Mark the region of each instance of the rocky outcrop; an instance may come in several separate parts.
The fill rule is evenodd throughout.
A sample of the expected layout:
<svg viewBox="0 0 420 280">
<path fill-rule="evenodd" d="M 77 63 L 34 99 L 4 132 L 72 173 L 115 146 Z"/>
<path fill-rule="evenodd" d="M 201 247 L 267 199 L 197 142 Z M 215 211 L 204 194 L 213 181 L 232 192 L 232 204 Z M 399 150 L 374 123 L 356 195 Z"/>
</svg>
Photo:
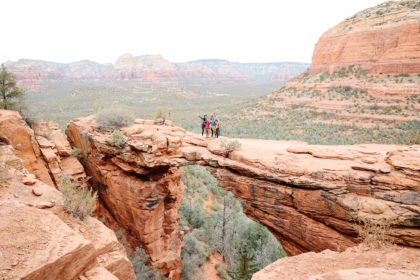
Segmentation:
<svg viewBox="0 0 420 280">
<path fill-rule="evenodd" d="M 106 206 L 120 224 L 130 231 L 145 248 L 155 262 L 161 262 L 169 251 L 175 257 L 181 248 L 173 245 L 183 238 L 176 232 L 176 212 L 182 199 L 181 166 L 198 163 L 207 166 L 219 181 L 220 185 L 242 201 L 244 212 L 250 217 L 269 228 L 282 244 L 289 256 L 311 251 L 343 250 L 358 243 L 357 237 L 358 221 L 365 219 L 388 219 L 393 225 L 391 234 L 399 244 L 420 248 L 420 202 L 419 198 L 420 184 L 420 146 L 377 145 L 325 146 L 307 145 L 303 142 L 238 139 L 242 146 L 240 150 L 231 153 L 226 158 L 219 140 L 202 138 L 176 127 L 167 125 L 157 126 L 151 121 L 137 120 L 134 125 L 123 129 L 127 142 L 122 149 L 115 147 L 109 137 L 111 132 L 99 130 L 93 116 L 74 120 L 69 123 L 66 132 L 72 144 L 81 149 L 87 173 L 91 176 Z"/>
<path fill-rule="evenodd" d="M 29 172 L 37 176 L 38 179 L 51 186 L 55 186 L 49 174 L 49 172 L 44 161 L 42 160 L 41 151 L 36 141 L 34 133 L 32 129 L 30 129 L 22 119 L 17 111 L 0 110 L 0 137 L 3 142 L 11 145 L 16 152 L 20 159 L 22 159 L 25 167 Z"/>
<path fill-rule="evenodd" d="M 65 176 L 80 182 L 87 178 L 83 168 L 76 156 L 71 155 L 71 146 L 61 132 L 58 125 L 53 123 L 42 123 L 34 124 L 33 129 L 29 128 L 17 111 L 0 110 L 0 139 L 4 142 L 13 146 L 20 159 L 22 159 L 27 170 L 35 175 L 38 179 L 51 186 L 59 186 L 61 178 Z"/>
<path fill-rule="evenodd" d="M 414 280 L 420 278 L 420 265 L 418 261 L 420 257 L 420 250 L 411 248 L 405 248 L 396 246 L 377 248 L 373 248 L 365 246 L 348 248 L 345 252 L 339 253 L 328 250 L 318 253 L 311 252 L 302 254 L 298 256 L 283 258 L 269 265 L 253 275 L 252 280 L 273 280 L 277 279 L 294 280 L 325 280 L 329 279 L 342 280 L 354 280 L 375 279 L 390 280 L 395 279 Z"/>
<path fill-rule="evenodd" d="M 148 125 L 152 128 L 148 131 L 140 131 L 136 126 L 124 129 L 130 136 L 123 149 L 117 148 L 110 139 L 110 131 L 102 131 L 94 127 L 94 117 L 72 121 L 67 126 L 66 133 L 72 145 L 80 149 L 83 157 L 83 164 L 88 175 L 92 177 L 90 182 L 97 189 L 102 204 L 109 212 L 122 228 L 126 230 L 132 247 L 143 247 L 150 257 L 152 265 L 161 271 L 165 276 L 174 279 L 179 279 L 182 264 L 180 254 L 183 237 L 183 232 L 177 223 L 178 216 L 177 212 L 183 200 L 182 168 L 169 166 L 168 158 L 176 152 L 181 143 L 182 136 L 186 133 L 183 129 L 175 127 L 161 126 L 167 130 L 157 132 L 158 126 Z M 139 126 L 144 125 L 140 121 Z"/>
<path fill-rule="evenodd" d="M 113 232 L 96 219 L 87 217 L 82 224 L 62 209 L 63 198 L 60 192 L 37 179 L 27 171 L 22 161 L 17 156 L 11 146 L 4 145 L 0 147 L 0 168 L 1 172 L 0 184 L 0 279 L 14 279 L 135 279 L 134 271 L 131 262 L 127 259 L 125 250 L 119 242 Z M 108 278 L 95 278 L 98 274 L 110 276 Z"/>
<path fill-rule="evenodd" d="M 315 47 L 309 72 L 313 74 L 326 71 L 332 72 L 341 68 L 353 65 L 361 65 L 363 69 L 368 69 L 372 74 L 420 73 L 420 6 L 416 0 L 409 1 L 389 1 L 361 12 L 335 26 L 322 35 Z"/>
<path fill-rule="evenodd" d="M 58 124 L 42 122 L 34 125 L 33 128 L 36 140 L 40 148 L 42 156 L 46 163 L 56 185 L 59 186 L 62 178 L 64 176 L 81 183 L 86 180 L 86 175 L 83 167 L 75 155 L 73 155 L 72 149 L 68 141 L 62 134 Z"/>
</svg>

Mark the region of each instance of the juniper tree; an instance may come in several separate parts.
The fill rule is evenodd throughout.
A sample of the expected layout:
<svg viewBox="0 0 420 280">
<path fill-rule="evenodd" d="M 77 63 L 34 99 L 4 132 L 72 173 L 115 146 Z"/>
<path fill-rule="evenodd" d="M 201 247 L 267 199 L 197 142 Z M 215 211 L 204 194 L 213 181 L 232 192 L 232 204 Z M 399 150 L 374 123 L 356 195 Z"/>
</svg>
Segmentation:
<svg viewBox="0 0 420 280">
<path fill-rule="evenodd" d="M 16 82 L 15 77 L 12 73 L 7 71 L 6 67 L 2 64 L 1 68 L 0 77 L 0 91 L 1 97 L 0 108 L 7 109 L 11 109 L 16 103 L 16 101 L 12 101 L 22 96 L 24 92 L 20 88 L 16 86 Z"/>
</svg>

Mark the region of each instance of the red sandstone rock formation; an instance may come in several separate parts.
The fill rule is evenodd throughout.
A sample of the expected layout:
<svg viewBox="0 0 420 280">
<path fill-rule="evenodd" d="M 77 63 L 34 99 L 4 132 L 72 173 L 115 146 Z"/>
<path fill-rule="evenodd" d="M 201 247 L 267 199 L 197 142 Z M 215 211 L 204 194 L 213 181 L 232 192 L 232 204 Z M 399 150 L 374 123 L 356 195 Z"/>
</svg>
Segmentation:
<svg viewBox="0 0 420 280">
<path fill-rule="evenodd" d="M 72 155 L 71 146 L 60 130 L 58 124 L 41 122 L 42 123 L 35 124 L 33 127 L 37 142 L 40 148 L 42 156 L 47 164 L 50 172 L 56 185 L 59 186 L 63 176 L 67 176 L 74 181 L 82 182 L 87 178 L 83 167 L 78 160 L 76 156 Z"/>
<path fill-rule="evenodd" d="M 320 146 L 296 142 L 238 139 L 243 147 L 224 158 L 219 140 L 203 138 L 172 126 L 155 126 L 152 121 L 137 120 L 135 125 L 123 129 L 128 142 L 123 149 L 115 148 L 109 137 L 111 132 L 98 129 L 93 117 L 76 119 L 69 123 L 66 132 L 72 143 L 83 151 L 86 171 L 93 179 L 107 208 L 124 228 L 129 229 L 145 247 L 154 262 L 162 262 L 175 239 L 177 209 L 182 201 L 181 166 L 191 164 L 200 164 L 208 167 L 226 190 L 232 191 L 236 197 L 242 200 L 244 212 L 253 219 L 268 227 L 279 240 L 288 254 L 293 255 L 309 251 L 342 250 L 357 244 L 357 219 L 392 219 L 393 227 L 391 233 L 397 243 L 420 248 L 419 212 L 420 208 L 420 146 L 386 145 Z M 175 260 L 180 247 L 171 251 Z"/>
<path fill-rule="evenodd" d="M 91 183 L 98 191 L 103 206 L 108 210 L 122 228 L 126 229 L 130 236 L 129 240 L 133 247 L 143 247 L 150 256 L 152 265 L 161 271 L 164 275 L 173 279 L 179 279 L 182 264 L 180 256 L 183 234 L 177 223 L 178 216 L 177 212 L 183 200 L 183 185 L 181 181 L 182 169 L 177 167 L 171 167 L 168 160 L 171 155 L 175 154 L 181 143 L 182 136 L 186 133 L 183 129 L 177 127 L 145 125 L 151 129 L 142 129 L 143 121 L 136 126 L 123 129 L 129 138 L 123 149 L 117 148 L 110 139 L 111 131 L 103 131 L 94 127 L 94 117 L 69 122 L 66 132 L 72 145 L 81 149 L 83 157 L 83 164 L 88 175 L 92 176 Z"/>
<path fill-rule="evenodd" d="M 42 159 L 41 152 L 36 140 L 33 132 L 22 119 L 17 111 L 0 110 L 0 138 L 12 146 L 18 155 L 20 159 L 22 159 L 25 167 L 29 172 L 35 174 L 38 179 L 51 186 L 55 186 L 46 167 L 45 163 Z"/>
<path fill-rule="evenodd" d="M 365 69 L 369 69 L 372 74 L 420 73 L 420 7 L 417 1 L 388 1 L 376 7 L 363 11 L 333 27 L 321 36 L 315 47 L 309 72 L 313 74 L 326 71 L 332 72 L 341 68 L 353 65 L 360 65 Z"/>
<path fill-rule="evenodd" d="M 5 280 L 14 279 L 52 279 L 123 279 L 134 280 L 135 276 L 131 262 L 127 259 L 125 250 L 116 238 L 113 232 L 96 219 L 89 217 L 80 223 L 62 208 L 62 196 L 60 192 L 38 180 L 27 171 L 11 146 L 3 145 L 0 149 L 0 169 L 2 171 L 0 185 L 0 278 Z"/>
<path fill-rule="evenodd" d="M 253 275 L 252 280 L 275 280 L 279 279 L 290 280 L 326 280 L 330 279 L 339 280 L 357 280 L 372 279 L 391 280 L 395 279 L 404 280 L 413 280 L 420 279 L 420 249 L 406 248 L 395 246 L 379 248 L 371 248 L 364 246 L 359 246 L 347 249 L 345 252 L 339 253 L 328 250 L 318 253 L 311 252 L 292 257 L 283 258 L 269 265 Z"/>
<path fill-rule="evenodd" d="M 76 157 L 71 155 L 71 148 L 66 138 L 62 134 L 57 124 L 51 123 L 41 123 L 34 125 L 34 130 L 28 127 L 17 111 L 0 110 L 0 136 L 7 144 L 11 144 L 20 157 L 23 161 L 26 169 L 30 172 L 36 175 L 38 179 L 51 186 L 59 186 L 62 175 L 65 175 L 76 181 L 81 181 L 85 179 L 86 175 L 82 166 Z"/>
</svg>

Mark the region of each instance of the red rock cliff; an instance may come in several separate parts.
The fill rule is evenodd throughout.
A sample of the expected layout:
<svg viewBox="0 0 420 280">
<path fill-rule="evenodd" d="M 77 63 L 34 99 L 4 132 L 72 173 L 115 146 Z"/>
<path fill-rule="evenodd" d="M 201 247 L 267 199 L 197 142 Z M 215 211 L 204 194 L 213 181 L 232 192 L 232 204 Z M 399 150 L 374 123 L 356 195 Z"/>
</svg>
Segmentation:
<svg viewBox="0 0 420 280">
<path fill-rule="evenodd" d="M 341 68 L 353 65 L 361 65 L 363 69 L 369 69 L 371 73 L 378 74 L 420 73 L 420 4 L 416 1 L 389 1 L 375 7 L 363 11 L 333 27 L 321 36 L 315 47 L 309 72 L 313 74 L 326 71 L 332 72 Z"/>
<path fill-rule="evenodd" d="M 121 227 L 127 230 L 132 247 L 142 247 L 150 255 L 153 267 L 157 268 L 167 277 L 179 279 L 182 264 L 180 254 L 184 232 L 177 226 L 178 212 L 183 199 L 183 185 L 181 181 L 182 169 L 177 167 L 171 167 L 168 160 L 176 151 L 181 144 L 182 136 L 186 133 L 182 128 L 163 126 L 150 126 L 148 130 L 144 129 L 142 122 L 132 127 L 123 129 L 129 137 L 126 145 L 121 149 L 115 147 L 110 139 L 110 131 L 102 131 L 95 127 L 94 118 L 90 117 L 73 121 L 68 124 L 66 132 L 72 145 L 81 149 L 83 157 L 83 164 L 88 175 L 92 177 L 91 182 L 98 191 L 102 204 L 111 214 Z"/>
<path fill-rule="evenodd" d="M 0 278 L 5 280 L 16 279 L 36 280 L 75 279 L 85 280 L 104 279 L 114 279 L 134 280 L 135 276 L 132 264 L 128 259 L 124 248 L 118 241 L 113 231 L 109 229 L 99 221 L 91 217 L 87 217 L 82 223 L 64 211 L 62 194 L 54 188 L 37 179 L 27 171 L 11 146 L 7 145 L 0 145 Z"/>
<path fill-rule="evenodd" d="M 130 231 L 151 255 L 155 264 L 171 262 L 179 265 L 179 250 L 182 237 L 176 230 L 177 210 L 182 199 L 181 166 L 191 164 L 206 165 L 218 179 L 221 186 L 241 200 L 245 213 L 258 222 L 268 227 L 279 240 L 288 254 L 293 255 L 308 251 L 341 250 L 356 245 L 358 224 L 354 222 L 361 219 L 391 219 L 393 224 L 392 233 L 397 243 L 409 246 L 420 247 L 420 202 L 419 198 L 420 184 L 420 146 L 386 145 L 319 146 L 297 142 L 238 139 L 242 145 L 241 149 L 230 154 L 228 158 L 224 157 L 219 140 L 207 140 L 172 126 L 156 126 L 150 121 L 137 120 L 135 124 L 123 130 L 128 140 L 123 149 L 116 148 L 109 139 L 110 133 L 97 129 L 93 116 L 72 121 L 68 126 L 67 133 L 72 143 L 83 150 L 88 175 L 92 175 L 102 199 L 109 210 L 124 227 Z"/>
</svg>

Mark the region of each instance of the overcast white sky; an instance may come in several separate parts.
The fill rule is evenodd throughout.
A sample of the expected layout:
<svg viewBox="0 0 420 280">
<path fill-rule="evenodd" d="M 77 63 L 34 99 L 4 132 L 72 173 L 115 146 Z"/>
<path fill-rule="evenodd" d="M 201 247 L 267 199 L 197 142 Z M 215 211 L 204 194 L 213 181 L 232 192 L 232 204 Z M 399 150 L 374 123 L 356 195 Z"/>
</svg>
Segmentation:
<svg viewBox="0 0 420 280">
<path fill-rule="evenodd" d="M 39 59 L 60 62 L 68 62 L 87 59 L 99 62 L 114 62 L 122 53 L 131 53 L 136 56 L 147 54 L 161 54 L 170 61 L 181 62 L 198 59 L 218 58 L 241 62 L 272 62 L 289 61 L 310 62 L 314 45 L 323 32 L 356 12 L 383 2 L 385 0 L 257 0 L 253 1 L 243 0 L 149 0 L 145 1 L 115 0 L 73 0 L 69 1 L 47 0 L 15 0 L 1 2 L 0 26 L 2 26 L 0 48 L 0 62 L 24 58 Z"/>
</svg>

